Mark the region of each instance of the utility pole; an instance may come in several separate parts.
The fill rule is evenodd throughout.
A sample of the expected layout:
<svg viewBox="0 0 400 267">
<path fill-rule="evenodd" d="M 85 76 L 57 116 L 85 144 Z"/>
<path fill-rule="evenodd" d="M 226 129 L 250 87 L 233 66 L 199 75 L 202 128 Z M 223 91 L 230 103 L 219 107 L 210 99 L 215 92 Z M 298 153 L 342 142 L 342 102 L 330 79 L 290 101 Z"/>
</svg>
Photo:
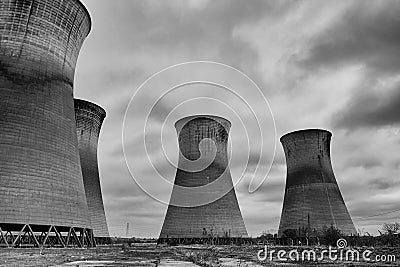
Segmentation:
<svg viewBox="0 0 400 267">
<path fill-rule="evenodd" d="M 126 232 L 126 237 L 130 238 L 129 237 L 129 222 L 127 223 Z"/>
</svg>

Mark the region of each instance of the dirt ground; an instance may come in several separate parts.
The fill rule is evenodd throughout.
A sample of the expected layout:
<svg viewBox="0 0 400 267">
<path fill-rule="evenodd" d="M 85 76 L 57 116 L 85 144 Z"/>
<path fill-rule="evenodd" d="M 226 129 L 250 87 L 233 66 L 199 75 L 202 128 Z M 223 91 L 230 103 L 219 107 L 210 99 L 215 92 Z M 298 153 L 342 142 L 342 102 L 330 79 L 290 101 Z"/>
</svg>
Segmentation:
<svg viewBox="0 0 400 267">
<path fill-rule="evenodd" d="M 211 266 L 242 267 L 281 266 L 384 266 L 400 266 L 400 248 L 382 248 L 378 249 L 366 248 L 360 248 L 359 251 L 369 249 L 373 252 L 370 256 L 371 259 L 378 255 L 393 255 L 397 258 L 395 262 L 369 262 L 347 261 L 341 260 L 333 261 L 326 257 L 324 259 L 316 261 L 295 261 L 288 259 L 285 261 L 281 261 L 274 255 L 273 260 L 267 259 L 263 261 L 258 260 L 257 251 L 264 249 L 264 246 L 202 246 L 198 245 L 194 246 L 158 246 L 155 244 L 134 244 L 130 247 L 124 246 L 114 246 L 100 247 L 89 249 L 0 249 L 0 266 L 58 266 L 62 267 L 75 266 L 83 267 L 104 266 L 154 266 L 161 267 L 170 266 L 183 267 L 202 266 L 207 267 Z M 312 248 L 296 248 L 273 247 L 268 249 L 277 251 L 282 249 L 288 252 L 294 249 L 301 251 Z M 312 249 L 320 250 L 324 248 L 313 248 Z"/>
</svg>

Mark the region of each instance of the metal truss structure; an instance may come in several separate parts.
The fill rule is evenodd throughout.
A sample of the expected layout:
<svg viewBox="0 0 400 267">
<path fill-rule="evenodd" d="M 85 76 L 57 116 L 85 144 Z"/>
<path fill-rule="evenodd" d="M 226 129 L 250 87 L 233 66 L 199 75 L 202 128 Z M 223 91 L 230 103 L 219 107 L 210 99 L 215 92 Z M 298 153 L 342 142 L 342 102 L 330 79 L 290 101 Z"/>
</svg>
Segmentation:
<svg viewBox="0 0 400 267">
<path fill-rule="evenodd" d="M 77 247 L 81 248 L 88 247 L 95 247 L 96 243 L 91 229 L 75 227 L 67 227 L 51 225 L 49 226 L 25 224 L 26 225 L 16 224 L 0 224 L 0 247 L 14 248 L 25 247 L 36 247 L 40 248 L 49 247 L 61 247 L 59 248 Z"/>
</svg>

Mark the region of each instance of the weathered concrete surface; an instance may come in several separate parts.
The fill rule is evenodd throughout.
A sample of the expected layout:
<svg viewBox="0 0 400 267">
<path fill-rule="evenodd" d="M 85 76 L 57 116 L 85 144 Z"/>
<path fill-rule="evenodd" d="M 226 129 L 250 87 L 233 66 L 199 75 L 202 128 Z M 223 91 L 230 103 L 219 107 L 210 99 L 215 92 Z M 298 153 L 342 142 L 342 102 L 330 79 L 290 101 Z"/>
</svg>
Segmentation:
<svg viewBox="0 0 400 267">
<path fill-rule="evenodd" d="M 78 138 L 79 153 L 86 196 L 94 237 L 109 237 L 109 235 L 104 208 L 103 203 L 102 193 L 99 175 L 97 155 L 98 140 L 102 124 L 106 114 L 105 110 L 99 106 L 93 103 L 78 99 L 74 100 L 76 123 L 76 130 Z"/>
<path fill-rule="evenodd" d="M 75 126 L 73 95 L 73 85 L 75 66 L 81 46 L 91 27 L 91 21 L 88 12 L 78 0 L 1 0 L 0 5 L 0 213 L 0 224 L 5 223 L 69 226 L 91 228 L 83 185 Z"/>
<path fill-rule="evenodd" d="M 228 135 L 230 127 L 230 122 L 223 118 L 210 116 L 195 116 L 182 119 L 176 123 L 179 139 L 179 145 L 181 153 L 170 202 L 159 238 L 199 238 L 213 236 L 247 237 L 247 232 L 237 200 L 228 165 L 227 149 Z M 207 162 L 211 156 L 210 164 L 206 164 L 202 170 L 190 171 L 191 167 L 198 167 Z M 195 159 L 199 161 L 197 165 L 191 166 Z M 189 204 L 186 206 L 180 206 L 174 203 Z M 187 191 L 184 189 L 192 189 Z"/>
<path fill-rule="evenodd" d="M 309 234 L 314 234 L 323 230 L 324 227 L 334 226 L 339 229 L 344 233 L 349 235 L 357 233 L 345 204 L 336 180 L 331 163 L 330 149 L 331 133 L 324 130 L 311 129 L 298 131 L 284 135 L 281 140 L 285 152 L 287 167 L 287 176 L 285 194 L 278 236 L 281 236 L 286 229 L 309 229 Z"/>
</svg>

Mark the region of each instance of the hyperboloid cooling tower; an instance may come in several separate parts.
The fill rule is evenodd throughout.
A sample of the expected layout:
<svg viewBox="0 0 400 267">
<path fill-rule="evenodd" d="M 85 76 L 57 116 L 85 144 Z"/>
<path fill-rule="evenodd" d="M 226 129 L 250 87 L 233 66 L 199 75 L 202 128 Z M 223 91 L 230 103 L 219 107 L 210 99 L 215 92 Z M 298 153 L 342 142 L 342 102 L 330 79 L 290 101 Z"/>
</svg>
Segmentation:
<svg viewBox="0 0 400 267">
<path fill-rule="evenodd" d="M 102 123 L 106 115 L 105 110 L 99 106 L 93 103 L 78 99 L 74 100 L 76 123 L 76 128 L 78 139 L 79 151 L 86 197 L 94 236 L 96 237 L 109 237 L 109 235 L 104 208 L 103 203 L 102 194 L 99 176 L 97 157 L 97 152 L 98 140 Z"/>
<path fill-rule="evenodd" d="M 176 122 L 175 126 L 178 132 L 180 153 L 174 185 L 169 205 L 160 235 L 160 242 L 170 239 L 198 239 L 214 237 L 227 238 L 247 237 L 247 233 L 238 203 L 228 165 L 227 149 L 228 135 L 231 125 L 229 121 L 220 117 L 203 115 L 187 117 Z"/>
<path fill-rule="evenodd" d="M 0 243 L 5 243 L 9 246 L 19 246 L 27 242 L 38 246 L 44 244 L 57 243 L 62 246 L 67 246 L 73 243 L 80 246 L 92 245 L 92 235 L 81 170 L 76 132 L 73 96 L 73 86 L 75 66 L 82 43 L 90 31 L 91 23 L 89 13 L 79 0 L 0 0 L 0 159 L 0 226 L 2 233 L 6 233 L 5 241 L 0 237 Z M 15 239 L 9 234 L 15 231 L 20 234 Z M 33 233 L 46 233 L 36 238 Z M 62 232 L 68 233 L 68 237 L 62 237 Z M 50 240 L 53 233 L 56 239 Z"/>
<path fill-rule="evenodd" d="M 285 152 L 287 167 L 287 177 L 283 207 L 278 235 L 282 236 L 287 229 L 292 229 L 300 232 L 299 235 L 318 235 L 326 228 L 333 226 L 342 231 L 342 233 L 349 235 L 357 233 L 343 199 L 332 169 L 330 153 L 330 143 L 332 134 L 327 130 L 310 129 L 292 132 L 285 135 L 280 139 Z"/>
</svg>

